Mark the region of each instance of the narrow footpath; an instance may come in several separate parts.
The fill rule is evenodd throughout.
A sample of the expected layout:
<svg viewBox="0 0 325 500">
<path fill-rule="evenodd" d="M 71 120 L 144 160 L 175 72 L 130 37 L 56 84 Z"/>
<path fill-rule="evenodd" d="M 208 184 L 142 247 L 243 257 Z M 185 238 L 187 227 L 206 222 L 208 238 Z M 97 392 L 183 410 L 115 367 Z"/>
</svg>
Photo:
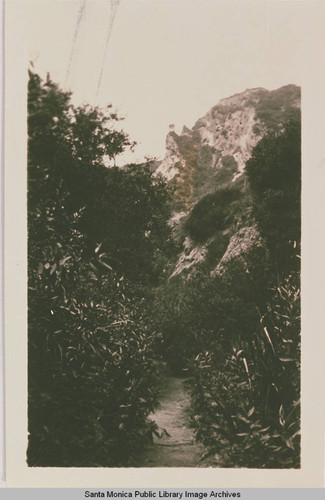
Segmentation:
<svg viewBox="0 0 325 500">
<path fill-rule="evenodd" d="M 138 467 L 207 467 L 200 459 L 206 450 L 203 445 L 195 441 L 194 430 L 190 427 L 189 410 L 189 397 L 184 387 L 184 380 L 180 378 L 171 377 L 166 380 L 166 386 L 162 394 L 159 407 L 150 417 L 158 425 L 162 438 L 154 437 L 153 442 L 139 459 Z"/>
</svg>

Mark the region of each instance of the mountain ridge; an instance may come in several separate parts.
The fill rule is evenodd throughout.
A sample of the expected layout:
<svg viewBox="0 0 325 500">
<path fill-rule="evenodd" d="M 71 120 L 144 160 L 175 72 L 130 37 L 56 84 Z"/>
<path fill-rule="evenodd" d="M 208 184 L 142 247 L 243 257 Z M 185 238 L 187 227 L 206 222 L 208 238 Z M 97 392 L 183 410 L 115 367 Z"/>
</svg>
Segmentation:
<svg viewBox="0 0 325 500">
<path fill-rule="evenodd" d="M 177 134 L 172 128 L 166 136 L 166 152 L 165 156 L 158 166 L 156 172 L 164 177 L 173 187 L 175 191 L 175 211 L 189 211 L 199 199 L 223 185 L 234 182 L 242 175 L 246 162 L 250 158 L 252 150 L 263 136 L 270 131 L 281 132 L 285 122 L 299 114 L 300 104 L 300 88 L 292 83 L 275 90 L 268 90 L 261 87 L 255 87 L 222 99 L 203 116 L 197 120 L 191 129 L 184 125 L 181 133 Z"/>
<path fill-rule="evenodd" d="M 196 266 L 209 261 L 213 272 L 222 272 L 224 263 L 255 245 L 260 245 L 260 236 L 256 226 L 248 214 L 245 220 L 244 211 L 249 212 L 249 203 L 245 176 L 243 175 L 246 163 L 249 159 L 255 146 L 269 132 L 281 133 L 287 121 L 300 115 L 300 87 L 290 84 L 273 91 L 258 87 L 222 99 L 203 116 L 196 121 L 191 130 L 185 125 L 179 135 L 171 128 L 166 138 L 166 154 L 155 173 L 162 175 L 174 189 L 173 214 L 170 222 L 176 239 L 181 244 L 182 249 L 172 269 L 171 278 L 184 272 L 191 273 Z M 232 214 L 223 228 L 216 227 L 216 213 L 224 210 L 224 206 L 217 207 L 218 202 L 214 194 L 221 190 L 241 193 L 241 201 L 231 200 L 224 202 Z"/>
</svg>

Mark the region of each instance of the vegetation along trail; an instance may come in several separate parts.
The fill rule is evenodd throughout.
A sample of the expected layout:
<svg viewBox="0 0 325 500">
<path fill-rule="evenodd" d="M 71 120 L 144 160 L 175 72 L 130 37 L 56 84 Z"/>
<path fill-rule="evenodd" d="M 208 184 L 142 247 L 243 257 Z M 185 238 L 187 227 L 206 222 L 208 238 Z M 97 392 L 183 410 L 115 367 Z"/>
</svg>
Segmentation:
<svg viewBox="0 0 325 500">
<path fill-rule="evenodd" d="M 44 80 L 30 69 L 28 87 L 28 436 L 27 462 L 29 467 L 200 467 L 283 469 L 300 468 L 300 317 L 301 151 L 300 88 L 292 84 L 271 92 L 257 87 L 220 101 L 190 129 L 185 128 L 180 135 L 171 129 L 166 139 L 166 159 L 116 167 L 117 156 L 133 148 L 133 140 L 118 126 L 119 116 L 108 107 L 73 106 L 70 92 L 64 91 L 48 77 Z"/>
<path fill-rule="evenodd" d="M 202 444 L 195 441 L 194 430 L 190 425 L 189 408 L 190 402 L 189 397 L 184 386 L 184 379 L 175 377 L 170 377 L 166 380 L 166 384 L 161 398 L 159 407 L 150 418 L 155 421 L 158 426 L 158 431 L 161 437 L 154 436 L 152 445 L 148 447 L 139 461 L 138 465 L 142 467 L 200 467 L 207 466 L 200 460 L 206 450 Z"/>
</svg>

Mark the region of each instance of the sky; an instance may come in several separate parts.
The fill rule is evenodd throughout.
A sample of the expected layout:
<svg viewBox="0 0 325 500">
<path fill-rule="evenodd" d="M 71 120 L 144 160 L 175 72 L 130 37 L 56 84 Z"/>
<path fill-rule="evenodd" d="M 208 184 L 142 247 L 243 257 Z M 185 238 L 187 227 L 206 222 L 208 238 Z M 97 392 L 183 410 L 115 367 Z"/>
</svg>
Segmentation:
<svg viewBox="0 0 325 500">
<path fill-rule="evenodd" d="M 147 156 L 160 158 L 164 157 L 166 136 L 170 124 L 174 124 L 176 132 L 180 132 L 184 124 L 190 127 L 222 98 L 241 92 L 248 88 L 263 87 L 271 90 L 290 83 L 301 85 L 304 16 L 306 12 L 306 2 L 272 0 L 268 1 L 165 0 L 30 0 L 26 4 L 26 20 L 28 27 L 29 57 L 40 76 L 49 71 L 52 79 L 73 92 L 73 102 L 104 106 L 111 103 L 124 118 L 123 128 L 138 144 L 134 153 L 123 157 L 120 161 L 140 161 Z M 106 42 L 110 32 L 109 42 L 105 53 Z"/>
</svg>

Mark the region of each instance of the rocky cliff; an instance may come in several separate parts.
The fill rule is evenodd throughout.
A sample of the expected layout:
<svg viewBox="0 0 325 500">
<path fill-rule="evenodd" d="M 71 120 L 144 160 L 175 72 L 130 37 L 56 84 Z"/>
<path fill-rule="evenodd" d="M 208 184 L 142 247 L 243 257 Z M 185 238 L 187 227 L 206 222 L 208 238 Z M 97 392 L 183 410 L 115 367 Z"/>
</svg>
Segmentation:
<svg viewBox="0 0 325 500">
<path fill-rule="evenodd" d="M 242 175 L 245 165 L 251 154 L 252 150 L 261 138 L 269 131 L 281 131 L 285 122 L 299 114 L 300 102 L 300 88 L 294 85 L 288 85 L 276 90 L 270 91 L 263 88 L 250 89 L 222 100 L 205 115 L 196 122 L 192 129 L 184 127 L 180 136 L 172 129 L 168 134 L 166 140 L 166 155 L 156 171 L 165 177 L 175 187 L 175 211 L 188 211 L 200 198 L 220 187 L 234 182 Z"/>
<path fill-rule="evenodd" d="M 287 121 L 300 116 L 300 88 L 294 85 L 287 85 L 276 90 L 270 91 L 263 88 L 250 89 L 222 100 L 205 115 L 197 121 L 191 129 L 184 127 L 180 135 L 176 134 L 172 127 L 166 138 L 166 153 L 156 172 L 164 176 L 174 188 L 174 215 L 171 221 L 176 233 L 183 243 L 183 249 L 173 270 L 172 277 L 185 271 L 190 272 L 196 265 L 210 259 L 215 273 L 222 269 L 223 263 L 249 248 L 259 240 L 257 230 L 249 220 L 243 221 L 241 213 L 229 218 L 222 229 L 211 231 L 204 241 L 197 241 L 189 229 L 188 220 L 192 218 L 193 209 L 200 201 L 221 188 L 235 188 L 243 194 L 242 199 L 247 198 L 244 172 L 245 164 L 250 157 L 253 149 L 262 137 L 270 131 L 281 132 Z M 215 203 L 211 198 L 209 207 L 212 211 L 211 219 L 206 219 L 213 229 L 213 218 L 216 210 Z M 242 201 L 237 211 L 249 210 L 249 202 Z M 232 205 L 238 205 L 239 201 L 231 201 Z"/>
</svg>

